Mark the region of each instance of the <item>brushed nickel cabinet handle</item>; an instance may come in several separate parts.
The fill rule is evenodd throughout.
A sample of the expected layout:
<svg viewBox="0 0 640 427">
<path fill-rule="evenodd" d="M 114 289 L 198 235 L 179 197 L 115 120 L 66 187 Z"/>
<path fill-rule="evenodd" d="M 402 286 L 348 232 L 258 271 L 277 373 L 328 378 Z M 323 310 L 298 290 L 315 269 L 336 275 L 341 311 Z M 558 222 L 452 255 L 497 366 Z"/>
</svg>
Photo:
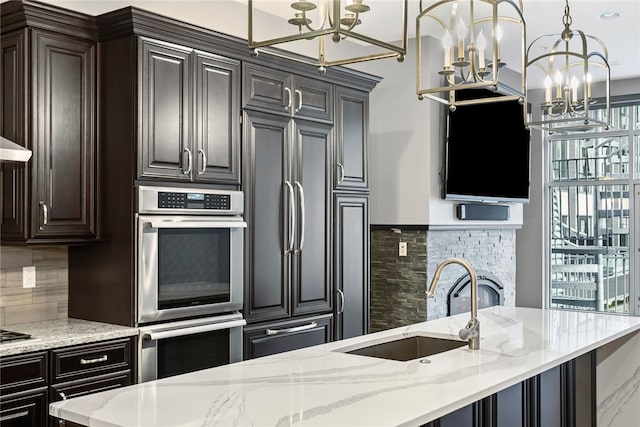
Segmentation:
<svg viewBox="0 0 640 427">
<path fill-rule="evenodd" d="M 341 163 L 337 163 L 337 165 L 340 171 L 338 182 L 338 184 L 340 184 L 344 181 L 345 175 L 344 167 Z"/>
<path fill-rule="evenodd" d="M 67 397 L 65 393 L 63 392 L 59 392 L 59 395 L 62 400 L 67 400 Z"/>
<path fill-rule="evenodd" d="M 300 221 L 301 221 L 300 228 L 300 237 L 299 242 L 298 253 L 302 251 L 304 246 L 305 234 L 306 223 L 305 218 L 305 199 L 303 186 L 296 180 L 295 184 L 299 191 L 300 195 L 300 214 L 301 212 Z"/>
<path fill-rule="evenodd" d="M 266 329 L 266 335 L 272 336 L 274 335 L 291 333 L 303 331 L 312 329 L 318 326 L 315 321 L 309 324 L 290 328 L 280 329 Z"/>
<path fill-rule="evenodd" d="M 298 106 L 296 110 L 296 112 L 300 111 L 301 110 L 303 105 L 302 102 L 302 93 L 301 91 L 296 89 L 295 92 L 298 97 Z"/>
<path fill-rule="evenodd" d="M 285 107 L 285 110 L 289 110 L 291 108 L 292 104 L 292 93 L 290 88 L 286 87 L 285 86 L 284 90 L 287 95 L 287 103 Z"/>
<path fill-rule="evenodd" d="M 184 148 L 184 153 L 187 153 L 187 157 L 188 165 L 187 169 L 183 169 L 183 174 L 188 175 L 190 172 L 191 174 L 192 166 L 192 161 L 193 161 L 192 157 L 192 153 L 190 149 L 188 148 Z"/>
<path fill-rule="evenodd" d="M 21 411 L 16 413 L 0 416 L 0 422 L 3 422 L 19 418 L 25 417 L 29 415 L 29 411 Z"/>
<path fill-rule="evenodd" d="M 205 151 L 203 149 L 199 149 L 197 153 L 201 154 L 202 160 L 202 167 L 199 171 L 198 174 L 199 176 L 204 174 L 206 170 L 207 164 L 207 159 Z"/>
<path fill-rule="evenodd" d="M 289 227 L 289 232 L 290 232 L 288 248 L 284 254 L 292 252 L 294 247 L 295 227 L 295 211 L 294 190 L 292 184 L 288 181 L 284 181 L 285 185 L 288 187 L 289 193 L 289 220 L 290 218 Z"/>
<path fill-rule="evenodd" d="M 80 364 L 83 365 L 93 364 L 107 361 L 108 360 L 108 356 L 106 354 L 102 356 L 97 358 L 91 359 L 80 359 Z"/>
<path fill-rule="evenodd" d="M 345 303 L 345 299 L 343 291 L 339 289 L 337 289 L 337 291 L 340 297 L 340 303 L 338 307 L 339 308 L 337 312 L 338 314 L 342 314 L 344 311 Z"/>
<path fill-rule="evenodd" d="M 48 208 L 46 203 L 42 201 L 40 201 L 39 204 L 42 208 L 43 212 L 43 223 L 39 228 L 41 231 L 44 230 L 44 229 L 48 222 Z"/>
</svg>

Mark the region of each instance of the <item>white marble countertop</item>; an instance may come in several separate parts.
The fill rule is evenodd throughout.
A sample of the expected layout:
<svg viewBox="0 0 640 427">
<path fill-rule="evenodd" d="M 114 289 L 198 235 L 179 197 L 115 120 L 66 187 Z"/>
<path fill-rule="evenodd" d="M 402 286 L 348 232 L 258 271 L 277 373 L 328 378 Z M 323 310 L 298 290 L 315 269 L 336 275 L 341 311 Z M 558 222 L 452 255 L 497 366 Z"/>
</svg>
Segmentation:
<svg viewBox="0 0 640 427">
<path fill-rule="evenodd" d="M 51 404 L 49 414 L 88 426 L 283 426 L 290 425 L 321 426 L 366 426 L 421 425 L 590 351 L 640 328 L 640 318 L 582 312 L 544 310 L 508 307 L 492 307 L 480 311 L 481 335 L 481 350 L 473 351 L 465 347 L 429 357 L 430 363 L 421 363 L 419 359 L 403 362 L 347 354 L 336 350 L 353 348 L 364 342 L 378 341 L 404 334 L 425 334 L 454 337 L 469 318 L 468 313 L 345 340 L 140 384 Z"/>
<path fill-rule="evenodd" d="M 64 319 L 2 326 L 2 329 L 30 334 L 32 339 L 13 341 L 0 344 L 0 356 L 6 356 L 73 345 L 89 343 L 112 339 L 138 335 L 137 328 L 83 320 L 68 318 Z"/>
</svg>

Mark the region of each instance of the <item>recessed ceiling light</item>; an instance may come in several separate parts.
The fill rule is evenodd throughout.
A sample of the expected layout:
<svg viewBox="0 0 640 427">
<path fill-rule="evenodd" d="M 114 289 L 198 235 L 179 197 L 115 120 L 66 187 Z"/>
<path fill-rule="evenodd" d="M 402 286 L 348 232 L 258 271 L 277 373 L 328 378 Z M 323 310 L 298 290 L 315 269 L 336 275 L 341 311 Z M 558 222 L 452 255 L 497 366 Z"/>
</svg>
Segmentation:
<svg viewBox="0 0 640 427">
<path fill-rule="evenodd" d="M 599 16 L 599 18 L 605 20 L 609 20 L 618 18 L 622 15 L 621 12 L 615 11 L 608 11 L 601 13 Z"/>
</svg>

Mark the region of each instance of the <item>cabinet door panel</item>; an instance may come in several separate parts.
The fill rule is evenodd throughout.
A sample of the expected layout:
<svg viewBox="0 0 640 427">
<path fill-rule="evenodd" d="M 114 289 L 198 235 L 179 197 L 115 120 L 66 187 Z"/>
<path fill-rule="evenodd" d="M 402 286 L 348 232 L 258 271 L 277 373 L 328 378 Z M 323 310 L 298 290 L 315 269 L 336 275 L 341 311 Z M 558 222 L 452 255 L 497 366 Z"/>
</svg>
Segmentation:
<svg viewBox="0 0 640 427">
<path fill-rule="evenodd" d="M 24 146 L 27 142 L 24 135 L 25 123 L 24 110 L 25 98 L 19 89 L 25 87 L 25 30 L 4 35 L 0 38 L 0 45 L 2 53 L 0 70 L 2 74 L 2 83 L 0 99 L 0 134 L 10 140 Z M 2 194 L 0 211 L 2 215 L 2 221 L 0 225 L 2 232 L 2 240 L 26 239 L 28 234 L 27 215 L 28 201 L 26 197 L 26 189 L 29 181 L 27 176 L 28 164 L 15 162 L 0 162 L 0 182 Z"/>
<path fill-rule="evenodd" d="M 240 183 L 239 144 L 239 111 L 238 100 L 240 95 L 239 76 L 239 62 L 214 55 L 198 52 L 196 59 L 195 109 L 194 120 L 195 131 L 194 158 L 196 160 L 194 165 L 196 180 L 217 182 Z"/>
<path fill-rule="evenodd" d="M 335 240 L 334 244 L 335 268 L 335 285 L 344 295 L 343 301 L 336 302 L 337 317 L 336 315 L 336 339 L 344 339 L 368 333 L 369 315 L 369 223 L 368 200 L 366 196 L 337 195 L 335 203 Z"/>
<path fill-rule="evenodd" d="M 55 34 L 33 30 L 33 50 L 38 67 L 34 77 L 36 81 L 34 120 L 37 130 L 33 160 L 34 178 L 37 190 L 33 192 L 35 205 L 42 209 L 34 209 L 32 215 L 32 235 L 36 238 L 66 235 L 70 237 L 90 237 L 95 235 L 95 209 L 94 205 L 95 173 L 95 80 L 95 47 L 93 42 L 59 37 Z"/>
<path fill-rule="evenodd" d="M 291 90 L 290 78 L 290 74 L 286 72 L 268 68 L 247 64 L 243 64 L 243 107 L 254 107 L 260 109 L 265 109 L 275 113 L 290 115 L 293 103 L 293 94 Z"/>
<path fill-rule="evenodd" d="M 142 91 L 141 106 L 142 112 L 139 163 L 139 177 L 156 177 L 189 180 L 191 175 L 185 172 L 194 167 L 195 153 L 192 153 L 191 166 L 185 150 L 189 145 L 189 63 L 190 49 L 148 40 L 142 38 L 140 47 L 142 58 Z"/>
<path fill-rule="evenodd" d="M 296 117 L 303 117 L 332 122 L 333 110 L 333 85 L 325 82 L 308 78 L 297 76 L 293 76 L 293 107 Z"/>
<path fill-rule="evenodd" d="M 247 267 L 245 274 L 246 283 L 244 313 L 246 318 L 250 321 L 272 319 L 290 316 L 290 296 L 289 287 L 290 253 L 285 253 L 289 246 L 290 236 L 289 230 L 290 220 L 290 194 L 284 182 L 290 179 L 290 128 L 289 119 L 270 116 L 258 113 L 245 113 L 245 122 L 244 154 L 247 158 L 243 183 L 245 187 L 245 217 L 250 228 L 246 234 L 245 255 L 245 263 Z"/>
<path fill-rule="evenodd" d="M 4 396 L 0 399 L 0 425 L 5 427 L 42 426 L 46 426 L 48 420 L 47 391 L 46 387 L 33 390 L 27 394 L 21 394 L 13 395 L 8 397 Z"/>
<path fill-rule="evenodd" d="M 51 386 L 50 402 L 55 402 L 60 400 L 72 398 L 122 387 L 132 384 L 132 378 L 131 371 L 127 370 L 119 373 L 95 377 L 85 380 L 75 381 Z"/>
<path fill-rule="evenodd" d="M 324 315 L 261 325 L 244 328 L 244 360 L 303 348 L 315 345 L 327 343 L 332 341 L 332 315 Z"/>
<path fill-rule="evenodd" d="M 295 159 L 294 171 L 297 201 L 296 241 L 295 245 L 293 275 L 293 313 L 297 314 L 331 310 L 331 305 L 330 254 L 329 256 L 331 222 L 330 209 L 330 181 L 331 129 L 329 125 L 314 124 L 307 122 L 296 122 Z"/>
<path fill-rule="evenodd" d="M 337 92 L 336 125 L 336 137 L 337 157 L 336 161 L 341 167 L 336 164 L 336 188 L 345 189 L 366 189 L 368 185 L 367 156 L 368 136 L 368 93 L 338 87 Z"/>
</svg>

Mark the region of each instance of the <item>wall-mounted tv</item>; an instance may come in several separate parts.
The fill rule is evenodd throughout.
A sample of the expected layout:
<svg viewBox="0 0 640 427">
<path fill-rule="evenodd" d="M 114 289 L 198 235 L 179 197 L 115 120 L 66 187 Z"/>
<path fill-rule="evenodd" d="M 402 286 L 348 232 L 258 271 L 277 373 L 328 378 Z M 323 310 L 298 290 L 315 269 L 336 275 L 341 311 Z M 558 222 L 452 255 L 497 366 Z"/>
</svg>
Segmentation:
<svg viewBox="0 0 640 427">
<path fill-rule="evenodd" d="M 450 200 L 502 202 L 518 202 L 525 203 L 529 201 L 530 172 L 530 132 L 524 123 L 523 105 L 516 99 L 496 102 L 459 106 L 453 111 L 448 110 L 446 132 L 444 198 Z M 485 89 L 468 89 L 457 92 L 455 99 L 462 100 L 481 97 L 497 97 L 505 95 Z"/>
</svg>

